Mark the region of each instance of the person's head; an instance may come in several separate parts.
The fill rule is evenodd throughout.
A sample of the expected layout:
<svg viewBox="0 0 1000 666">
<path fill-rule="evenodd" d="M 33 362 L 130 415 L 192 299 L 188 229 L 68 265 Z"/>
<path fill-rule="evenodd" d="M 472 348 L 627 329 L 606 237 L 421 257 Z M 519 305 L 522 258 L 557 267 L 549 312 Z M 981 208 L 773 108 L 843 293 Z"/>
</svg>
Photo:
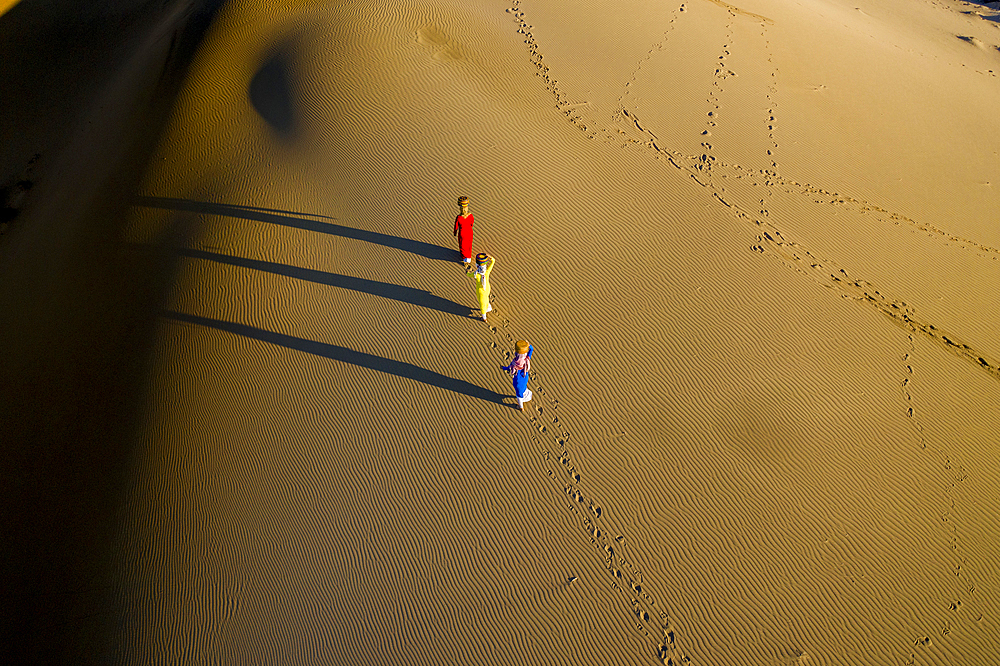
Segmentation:
<svg viewBox="0 0 1000 666">
<path fill-rule="evenodd" d="M 517 354 L 524 354 L 528 352 L 529 348 L 529 343 L 525 340 L 520 340 L 515 343 L 515 350 Z"/>
<path fill-rule="evenodd" d="M 487 263 L 489 256 L 485 253 L 480 253 L 476 255 L 476 262 L 477 266 L 483 266 Z"/>
<path fill-rule="evenodd" d="M 466 196 L 461 196 L 458 200 L 458 204 L 461 209 L 463 214 L 465 214 L 468 212 L 469 202 L 469 198 Z"/>
</svg>

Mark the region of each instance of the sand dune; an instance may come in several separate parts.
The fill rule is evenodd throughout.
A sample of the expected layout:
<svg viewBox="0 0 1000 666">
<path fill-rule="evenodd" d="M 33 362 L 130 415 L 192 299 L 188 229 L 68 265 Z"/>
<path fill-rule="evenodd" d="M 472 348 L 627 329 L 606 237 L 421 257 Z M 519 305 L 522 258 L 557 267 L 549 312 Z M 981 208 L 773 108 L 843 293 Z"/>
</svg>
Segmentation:
<svg viewBox="0 0 1000 666">
<path fill-rule="evenodd" d="M 119 241 L 131 248 L 170 247 L 177 269 L 156 328 L 117 542 L 113 653 L 122 663 L 225 663 L 991 664 L 1000 651 L 1000 523 L 995 505 L 1000 409 L 997 194 L 1000 136 L 991 130 L 1000 95 L 1000 16 L 982 4 L 888 0 L 632 3 L 336 2 L 226 3 L 202 43 L 136 194 Z M 451 234 L 458 195 L 471 197 L 476 250 L 494 254 L 493 310 L 484 324 Z M 532 403 L 520 413 L 504 372 L 518 338 L 532 341 Z"/>
</svg>

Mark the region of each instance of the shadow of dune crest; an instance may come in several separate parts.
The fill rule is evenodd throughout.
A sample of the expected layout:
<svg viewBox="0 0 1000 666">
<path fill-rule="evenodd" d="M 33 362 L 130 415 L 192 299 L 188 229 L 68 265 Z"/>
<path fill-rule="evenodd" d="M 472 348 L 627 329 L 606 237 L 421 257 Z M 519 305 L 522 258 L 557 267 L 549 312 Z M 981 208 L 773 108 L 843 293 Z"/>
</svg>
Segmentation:
<svg viewBox="0 0 1000 666">
<path fill-rule="evenodd" d="M 283 140 L 290 141 L 294 139 L 300 123 L 300 113 L 294 89 L 294 71 L 292 54 L 295 52 L 294 45 L 285 44 L 275 50 L 263 63 L 252 78 L 247 91 L 248 98 L 252 106 L 274 132 Z"/>
<path fill-rule="evenodd" d="M 124 0 L 76 3 L 24 0 L 0 17 L 0 114 L 5 120 L 0 161 L 0 184 L 20 183 L 21 194 L 9 190 L 0 205 L 17 210 L 17 230 L 0 244 L 0 345 L 0 441 L 3 445 L 4 474 L 0 476 L 0 593 L 0 664 L 81 664 L 117 662 L 126 621 L 125 598 L 136 589 L 135 580 L 123 575 L 122 532 L 145 412 L 149 371 L 154 361 L 156 326 L 175 277 L 175 257 L 165 244 L 184 232 L 185 214 L 163 234 L 165 242 L 141 246 L 122 243 L 130 216 L 130 199 L 147 173 L 206 35 L 225 2 L 221 0 Z"/>
</svg>

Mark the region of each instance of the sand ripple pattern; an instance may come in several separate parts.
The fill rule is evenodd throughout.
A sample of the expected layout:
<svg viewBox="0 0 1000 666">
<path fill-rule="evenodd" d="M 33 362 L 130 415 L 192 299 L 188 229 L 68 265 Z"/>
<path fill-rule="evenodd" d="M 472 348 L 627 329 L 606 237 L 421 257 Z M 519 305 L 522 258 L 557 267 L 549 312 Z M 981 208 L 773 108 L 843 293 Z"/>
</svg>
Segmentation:
<svg viewBox="0 0 1000 666">
<path fill-rule="evenodd" d="M 767 200 L 759 201 L 760 206 L 741 201 L 713 178 L 715 171 L 725 170 L 728 177 L 738 179 L 747 178 L 773 194 L 777 186 L 785 194 L 796 194 L 812 198 L 816 204 L 830 204 L 852 208 L 861 213 L 872 213 L 883 222 L 896 225 L 905 224 L 931 236 L 957 243 L 991 259 L 1000 258 L 1000 249 L 950 234 L 932 224 L 918 222 L 869 202 L 842 195 L 809 184 L 803 185 L 778 173 L 778 163 L 773 159 L 779 145 L 775 141 L 775 105 L 772 99 L 776 93 L 776 70 L 770 70 L 765 96 L 770 103 L 765 121 L 769 146 L 766 153 L 771 161 L 769 169 L 749 169 L 742 165 L 723 162 L 713 152 L 713 144 L 709 138 L 719 122 L 721 86 L 733 72 L 724 66 L 730 54 L 734 18 L 748 16 L 760 21 L 762 40 L 767 43 L 766 27 L 769 19 L 716 2 L 727 9 L 726 37 L 708 96 L 710 109 L 707 113 L 706 129 L 700 132 L 707 139 L 701 144 L 705 151 L 702 155 L 685 155 L 659 144 L 659 139 L 652 129 L 624 107 L 620 111 L 619 123 L 639 135 L 628 141 L 666 158 L 670 164 L 710 191 L 720 204 L 732 210 L 735 216 L 763 228 L 753 249 L 761 253 L 768 246 L 796 269 L 803 261 L 822 272 L 826 266 L 799 245 L 785 241 L 779 228 L 768 222 Z M 851 281 L 848 286 L 859 288 L 863 293 L 857 298 L 850 288 L 844 290 L 844 294 L 871 305 L 915 331 L 933 338 L 994 376 L 1000 378 L 1000 365 L 985 352 L 975 349 L 951 335 L 941 333 L 934 324 L 916 319 L 901 300 L 889 300 L 869 283 Z M 570 105 L 543 61 L 539 46 L 531 35 L 525 14 L 516 0 L 511 10 L 518 21 L 533 62 L 570 122 L 586 131 L 587 126 L 574 105 Z M 646 59 L 665 46 L 678 16 L 687 10 L 683 2 L 675 12 L 661 42 L 654 45 Z M 828 278 L 836 287 L 844 284 L 838 265 Z M 629 92 L 626 85 L 625 95 L 618 99 L 621 103 Z M 781 249 L 795 246 L 798 252 Z M 635 80 L 634 72 L 629 83 Z"/>
<path fill-rule="evenodd" d="M 241 61 L 232 43 L 201 71 L 146 195 L 135 204 L 145 214 L 196 221 L 177 254 L 182 268 L 163 321 L 150 415 L 131 510 L 136 529 L 128 538 L 125 663 L 664 663 L 833 663 L 840 657 L 894 664 L 916 655 L 930 663 L 959 662 L 942 630 L 973 632 L 965 613 L 990 609 L 989 562 L 962 523 L 972 488 L 989 488 L 941 443 L 965 425 L 960 412 L 933 420 L 924 408 L 936 382 L 928 356 L 947 349 L 971 379 L 994 387 L 1000 365 L 981 331 L 945 331 L 939 314 L 883 276 L 865 272 L 865 249 L 832 250 L 797 223 L 811 211 L 835 209 L 883 228 L 920 232 L 917 242 L 994 262 L 998 251 L 872 204 L 782 175 L 781 81 L 773 58 L 773 20 L 722 2 L 677 3 L 612 89 L 613 110 L 566 92 L 550 65 L 526 1 L 509 6 L 370 2 L 256 5 L 262 24 L 230 14 L 229 37 L 254 55 Z M 457 193 L 473 197 L 477 245 L 498 255 L 491 322 L 478 321 L 471 284 L 458 263 L 450 228 Z M 658 112 L 634 101 L 691 42 L 700 40 L 683 121 L 667 128 Z M 248 81 L 273 58 L 286 65 L 295 128 L 284 132 L 245 100 Z M 517 413 L 501 366 L 522 336 L 536 343 L 531 410 Z M 912 572 L 908 544 L 931 544 L 925 570 Z M 849 381 L 864 373 L 873 396 L 859 395 Z M 914 601 L 907 575 L 930 600 Z M 943 520 L 927 521 L 929 495 Z"/>
<path fill-rule="evenodd" d="M 768 114 L 758 121 L 767 165 L 760 167 L 725 160 L 716 150 L 716 135 L 730 105 L 725 98 L 730 79 L 738 75 L 725 64 L 743 44 L 737 37 L 737 22 L 749 18 L 759 23 L 759 43 L 768 63 L 772 62 L 768 32 L 771 20 L 718 2 L 727 12 L 723 43 L 707 96 L 708 108 L 702 136 L 702 154 L 692 154 L 670 148 L 658 134 L 656 125 L 642 118 L 627 104 L 639 72 L 670 42 L 677 21 L 689 10 L 683 3 L 673 13 L 662 40 L 656 43 L 632 74 L 618 100 L 620 108 L 612 120 L 620 126 L 615 134 L 605 132 L 609 143 L 628 143 L 655 156 L 708 191 L 712 198 L 757 234 L 750 251 L 775 256 L 785 265 L 847 299 L 867 305 L 908 331 L 911 349 L 902 359 L 908 362 L 915 334 L 962 358 L 994 379 L 1000 378 L 1000 366 L 995 349 L 975 346 L 920 315 L 918 309 L 869 281 L 849 274 L 846 266 L 785 237 L 791 233 L 771 212 L 790 204 L 805 211 L 810 206 L 839 206 L 858 216 L 868 216 L 887 228 L 904 226 L 921 233 L 929 244 L 943 243 L 961 248 L 981 259 L 997 261 L 997 248 L 952 234 L 932 224 L 920 222 L 867 201 L 798 182 L 780 173 L 777 157 L 779 153 L 778 73 L 773 64 L 760 90 Z M 546 64 L 541 46 L 531 33 L 530 18 L 516 0 L 511 9 L 529 51 L 530 59 L 556 100 L 556 107 L 591 139 L 599 136 L 600 119 L 588 115 L 588 106 L 572 104 L 557 83 L 558 74 Z M 909 387 L 913 368 L 906 364 L 906 375 L 901 381 L 906 416 L 912 423 L 922 448 L 926 448 L 927 435 L 915 414 Z M 670 641 L 663 640 L 657 655 L 669 663 L 676 663 L 676 655 L 665 648 L 675 643 L 676 632 L 670 628 Z M 808 661 L 808 656 L 795 650 L 770 656 L 780 662 Z M 687 395 L 697 395 L 699 386 L 680 377 L 680 387 Z M 916 637 L 913 647 L 929 648 L 934 642 L 926 636 Z M 732 513 L 743 516 L 759 513 L 749 507 L 737 507 Z M 566 485 L 571 498 L 582 503 L 586 497 Z M 836 595 L 829 590 L 819 596 L 836 606 Z M 837 553 L 837 560 L 850 561 L 856 553 Z M 758 525 L 745 533 L 766 533 L 766 525 Z M 947 597 L 952 586 L 943 584 L 936 591 Z M 719 525 L 719 534 L 733 533 L 733 526 Z M 570 479 L 579 481 L 575 466 L 568 467 Z M 877 645 L 864 646 L 870 655 L 881 651 Z M 753 200 L 750 187 L 765 196 Z M 558 462 L 569 466 L 569 459 L 559 454 Z M 899 653 L 890 651 L 881 653 L 889 660 Z M 951 470 L 951 461 L 942 459 L 943 468 Z M 880 577 L 892 575 L 892 569 L 881 570 Z M 961 603 L 953 602 L 949 608 L 954 611 Z"/>
</svg>

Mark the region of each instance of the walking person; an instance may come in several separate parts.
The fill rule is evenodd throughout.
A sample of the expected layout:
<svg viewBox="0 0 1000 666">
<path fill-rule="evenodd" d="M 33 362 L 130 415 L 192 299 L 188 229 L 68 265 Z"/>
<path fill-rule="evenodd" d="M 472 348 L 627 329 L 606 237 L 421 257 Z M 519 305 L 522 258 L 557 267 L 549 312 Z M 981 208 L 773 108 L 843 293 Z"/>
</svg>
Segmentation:
<svg viewBox="0 0 1000 666">
<path fill-rule="evenodd" d="M 476 290 L 483 321 L 487 321 L 487 313 L 493 309 L 490 303 L 490 291 L 491 289 L 489 279 L 490 273 L 495 263 L 495 259 L 491 256 L 485 253 L 479 253 L 476 257 L 476 262 L 477 266 L 475 271 L 470 271 L 468 266 L 465 273 L 471 276 L 476 282 Z"/>
<path fill-rule="evenodd" d="M 458 237 L 460 251 L 463 257 L 463 262 L 467 264 L 471 263 L 472 250 L 473 228 L 474 219 L 473 215 L 469 213 L 469 199 L 466 195 L 458 198 L 458 203 L 461 212 L 456 218 L 454 228 L 454 235 Z"/>
<path fill-rule="evenodd" d="M 532 393 L 527 387 L 530 369 L 530 361 L 533 351 L 533 346 L 526 341 L 522 340 L 515 343 L 515 350 L 516 354 L 511 364 L 500 368 L 511 375 L 519 410 L 524 411 L 524 403 L 531 401 Z"/>
</svg>

